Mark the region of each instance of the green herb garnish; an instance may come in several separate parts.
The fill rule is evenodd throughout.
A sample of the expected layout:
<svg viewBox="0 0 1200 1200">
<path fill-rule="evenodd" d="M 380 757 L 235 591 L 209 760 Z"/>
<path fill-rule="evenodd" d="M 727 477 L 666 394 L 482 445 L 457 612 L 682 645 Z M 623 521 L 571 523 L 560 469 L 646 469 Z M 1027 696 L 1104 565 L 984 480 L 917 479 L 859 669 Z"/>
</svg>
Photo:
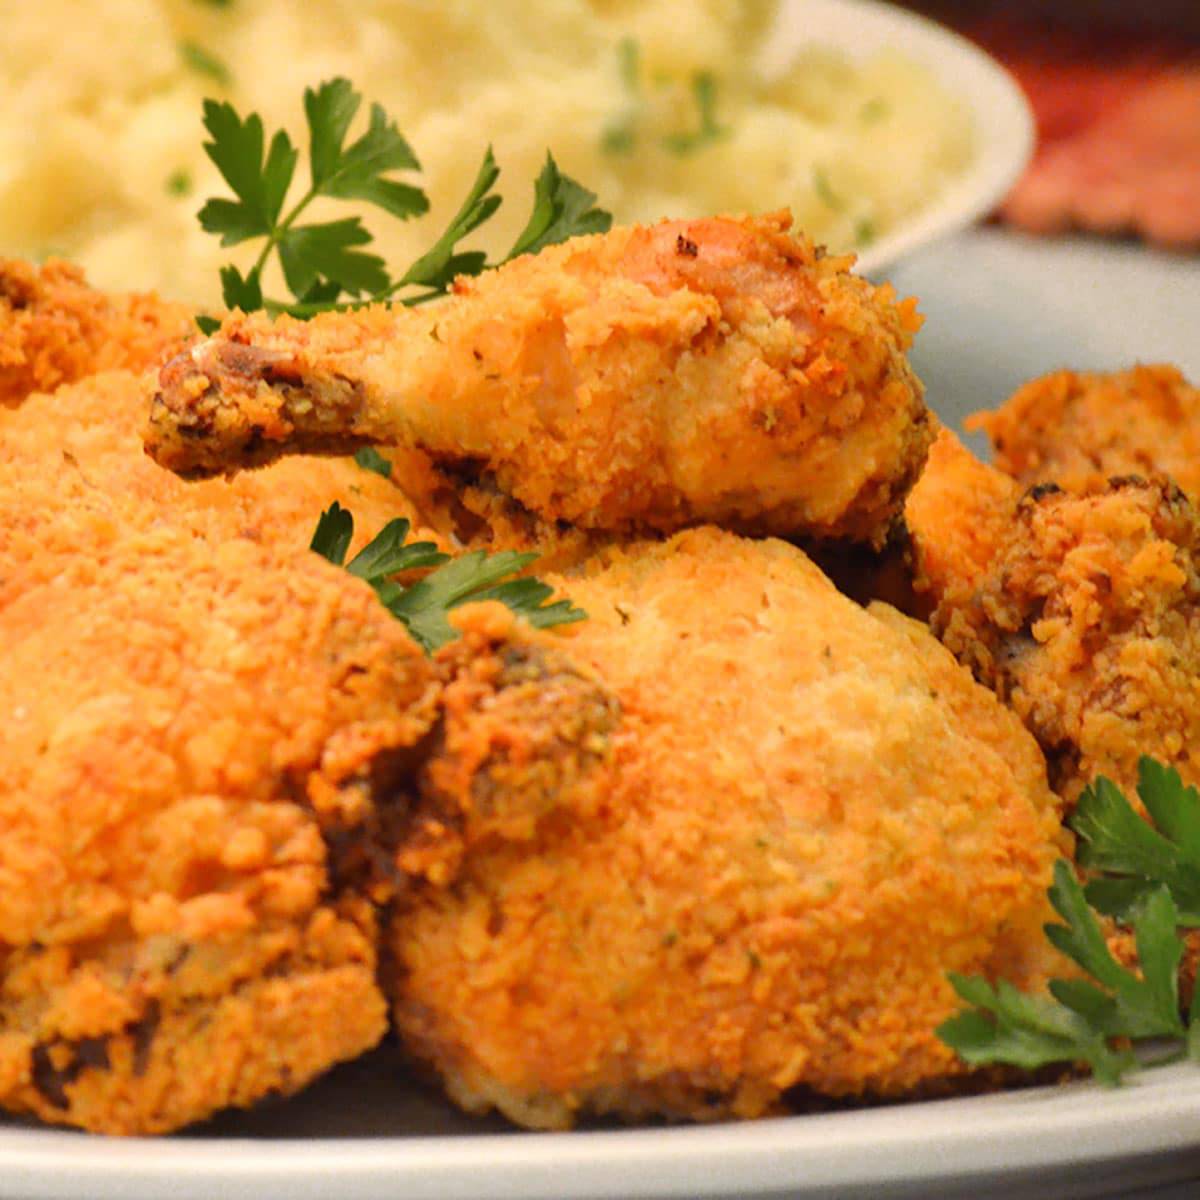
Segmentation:
<svg viewBox="0 0 1200 1200">
<path fill-rule="evenodd" d="M 1185 786 L 1177 771 L 1145 756 L 1139 760 L 1137 792 L 1151 820 L 1144 819 L 1110 780 L 1101 776 L 1081 794 L 1070 823 L 1080 839 L 1078 857 L 1091 876 L 1084 891 L 1089 903 L 1099 911 L 1126 923 L 1146 897 L 1160 887 L 1166 887 L 1179 911 L 1179 924 L 1192 927 L 1200 926 L 1200 796 L 1195 788 Z"/>
<path fill-rule="evenodd" d="M 634 38 L 624 38 L 617 45 L 618 70 L 622 85 L 628 99 L 625 109 L 606 125 L 601 138 L 602 149 L 611 154 L 628 154 L 635 148 L 641 105 L 640 64 L 640 46 Z"/>
<path fill-rule="evenodd" d="M 601 136 L 601 148 L 610 154 L 629 154 L 635 149 L 645 112 L 640 47 L 635 40 L 627 38 L 618 43 L 617 50 L 619 75 L 627 100 L 626 107 L 606 124 Z M 696 112 L 696 125 L 694 129 L 664 135 L 658 140 L 661 147 L 674 154 L 681 156 L 692 154 L 729 135 L 729 129 L 718 122 L 716 113 L 718 84 L 715 75 L 709 71 L 697 71 L 691 77 L 691 96 Z M 655 81 L 660 87 L 670 86 L 670 76 L 659 75 Z"/>
<path fill-rule="evenodd" d="M 410 634 L 429 654 L 459 636 L 446 619 L 450 610 L 465 603 L 496 599 L 538 629 L 584 620 L 587 614 L 565 599 L 546 604 L 554 590 L 539 580 L 517 574 L 536 560 L 536 554 L 505 551 L 492 554 L 477 550 L 451 559 L 431 542 L 407 543 L 411 523 L 401 517 L 392 521 L 348 563 L 344 562 L 353 536 L 353 516 L 336 502 L 321 515 L 309 548 L 370 584 L 386 607 L 405 624 Z M 397 574 L 428 569 L 428 574 L 413 583 L 401 584 L 394 579 Z"/>
<path fill-rule="evenodd" d="M 180 197 L 188 196 L 192 189 L 193 183 L 190 173 L 183 169 L 178 169 L 168 176 L 165 186 L 169 195 Z"/>
<path fill-rule="evenodd" d="M 678 155 L 686 155 L 694 153 L 729 135 L 729 129 L 718 123 L 716 115 L 717 91 L 717 80 L 711 72 L 702 71 L 694 74 L 692 80 L 692 95 L 697 111 L 697 128 L 690 132 L 669 135 L 663 138 L 663 147 Z"/>
<path fill-rule="evenodd" d="M 372 105 L 368 129 L 347 145 L 348 132 L 362 99 L 347 80 L 338 78 L 305 92 L 305 112 L 309 133 L 309 186 L 291 208 L 284 208 L 300 155 L 285 130 L 277 131 L 267 143 L 262 120 L 256 113 L 243 119 L 229 103 L 206 100 L 203 121 L 211 138 L 204 147 L 237 199 L 213 198 L 199 212 L 200 223 L 227 247 L 258 238 L 266 239 L 256 260 L 245 276 L 232 264 L 221 271 L 224 302 L 231 308 L 308 316 L 321 311 L 383 301 L 417 304 L 444 294 L 456 276 L 477 274 L 519 255 L 580 234 L 607 231 L 612 215 L 594 206 L 595 196 L 559 171 L 550 154 L 536 183 L 533 212 L 511 251 L 494 264 L 480 251 L 460 251 L 459 243 L 492 216 L 502 201 L 492 190 L 500 173 L 489 147 L 466 199 L 434 246 L 397 276 L 369 248 L 373 238 L 358 217 L 300 225 L 299 219 L 317 197 L 363 201 L 403 221 L 426 213 L 430 203 L 421 188 L 393 177 L 395 172 L 418 172 L 420 163 L 399 130 L 379 105 Z M 263 272 L 276 253 L 292 300 L 276 301 L 263 295 Z"/>
<path fill-rule="evenodd" d="M 1196 903 L 1200 849 L 1200 794 L 1183 784 L 1177 772 L 1148 758 L 1140 759 L 1138 792 L 1154 824 L 1142 819 L 1112 782 L 1101 777 L 1083 793 L 1071 823 L 1080 837 L 1080 864 L 1097 874 L 1082 888 L 1070 862 L 1058 861 L 1048 897 L 1065 923 L 1045 926 L 1048 940 L 1083 969 L 1089 979 L 1052 979 L 1049 997 L 1025 995 L 1003 980 L 994 986 L 981 977 L 949 976 L 960 997 L 973 1006 L 940 1026 L 937 1035 L 971 1064 L 1006 1063 L 1028 1069 L 1054 1063 L 1087 1063 L 1102 1082 L 1115 1083 L 1138 1062 L 1127 1043 L 1148 1039 L 1167 1039 L 1152 1061 L 1200 1060 L 1200 987 L 1194 991 L 1187 1019 L 1181 1015 L 1177 977 L 1185 949 L 1177 927 L 1198 924 Z M 1097 912 L 1114 916 L 1133 928 L 1139 970 L 1130 972 L 1113 958 L 1097 918 Z"/>
<path fill-rule="evenodd" d="M 368 446 L 357 451 L 354 456 L 354 460 L 359 467 L 379 475 L 386 479 L 391 479 L 392 463 L 380 454 L 374 447 Z"/>
<path fill-rule="evenodd" d="M 845 207 L 845 202 L 834 190 L 825 171 L 819 167 L 814 167 L 812 171 L 813 188 L 819 200 L 833 211 L 841 212 Z"/>
<path fill-rule="evenodd" d="M 228 87 L 231 82 L 231 73 L 225 64 L 199 44 L 191 41 L 181 41 L 178 47 L 183 62 L 191 69 L 213 80 L 223 87 Z"/>
<path fill-rule="evenodd" d="M 859 111 L 859 119 L 865 124 L 874 124 L 886 118 L 890 113 L 890 107 L 887 101 L 882 97 L 877 96 L 867 101 Z"/>
</svg>

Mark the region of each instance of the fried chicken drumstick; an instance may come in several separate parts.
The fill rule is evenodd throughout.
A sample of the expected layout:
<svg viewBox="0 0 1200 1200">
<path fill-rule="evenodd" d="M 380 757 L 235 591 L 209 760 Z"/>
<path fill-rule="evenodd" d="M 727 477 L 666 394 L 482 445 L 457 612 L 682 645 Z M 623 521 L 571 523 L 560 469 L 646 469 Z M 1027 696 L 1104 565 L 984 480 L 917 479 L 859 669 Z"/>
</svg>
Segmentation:
<svg viewBox="0 0 1200 1200">
<path fill-rule="evenodd" d="M 932 435 L 920 385 L 904 358 L 919 321 L 913 304 L 848 273 L 851 260 L 825 257 L 806 240 L 788 234 L 789 216 L 671 222 L 572 240 L 456 285 L 452 298 L 416 309 L 382 308 L 320 316 L 310 322 L 235 315 L 214 336 L 164 367 L 145 440 L 152 457 L 174 470 L 199 476 L 266 462 L 290 450 L 341 451 L 367 441 L 415 446 L 466 477 L 485 475 L 539 517 L 604 530 L 658 529 L 712 520 L 742 530 L 882 542 L 923 462 Z"/>
</svg>

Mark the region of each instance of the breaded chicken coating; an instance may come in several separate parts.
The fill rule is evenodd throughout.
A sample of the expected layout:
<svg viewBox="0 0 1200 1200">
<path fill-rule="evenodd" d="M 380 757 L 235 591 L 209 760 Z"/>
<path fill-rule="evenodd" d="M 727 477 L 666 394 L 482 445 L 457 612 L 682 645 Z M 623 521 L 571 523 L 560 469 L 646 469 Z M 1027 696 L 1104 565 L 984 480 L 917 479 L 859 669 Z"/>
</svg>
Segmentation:
<svg viewBox="0 0 1200 1200">
<path fill-rule="evenodd" d="M 266 548 L 238 536 L 217 544 L 179 526 L 125 529 L 120 505 L 95 492 L 67 512 L 44 505 L 35 480 L 3 488 L 0 521 L 30 507 L 48 540 L 76 547 L 54 570 L 0 605 L 0 713 L 0 1030 L 0 1107 L 107 1133 L 159 1133 L 268 1096 L 294 1092 L 330 1066 L 372 1047 L 387 1029 L 387 1005 L 377 983 L 377 909 L 417 864 L 435 878 L 440 814 L 478 804 L 492 819 L 554 809 L 558 792 L 584 793 L 607 759 L 618 706 L 596 683 L 484 607 L 462 614 L 470 645 L 428 660 L 365 584 L 310 553 Z M 0 578 L 20 569 L 19 555 L 38 552 L 34 539 L 0 549 Z"/>
<path fill-rule="evenodd" d="M 1176 767 L 1188 783 L 1200 783 L 1200 529 L 1200 518 L 1182 492 L 1169 482 L 1127 477 L 1069 494 L 1053 485 L 1036 486 L 1021 499 L 989 562 L 958 584 L 944 589 L 931 623 L 946 645 L 1017 712 L 1045 750 L 1054 787 L 1070 802 L 1098 773 L 1108 776 L 1133 797 L 1139 756 L 1149 755 Z"/>
<path fill-rule="evenodd" d="M 1167 365 L 1147 365 L 1112 373 L 1058 371 L 1025 384 L 998 411 L 975 414 L 966 424 L 986 431 L 993 444 L 996 466 L 1027 486 L 1051 481 L 1069 489 L 1100 484 L 1110 477 L 1132 474 L 1169 476 L 1192 498 L 1200 498 L 1200 390 L 1190 384 L 1177 368 Z"/>
<path fill-rule="evenodd" d="M 421 844 L 436 845 L 434 817 L 464 793 L 551 806 L 556 790 L 580 788 L 605 754 L 616 705 L 594 683 L 525 644 L 516 626 L 472 636 L 470 672 L 461 647 L 431 663 L 364 584 L 305 551 L 320 512 L 335 498 L 358 515 L 359 539 L 412 508 L 392 483 L 350 461 L 289 461 L 234 480 L 187 484 L 146 458 L 138 434 L 148 394 L 136 375 L 112 371 L 0 413 L 0 758 L 0 1106 L 114 1134 L 170 1130 L 231 1106 L 298 1089 L 318 1073 L 374 1044 L 386 1029 L 386 1005 L 376 983 L 377 913 Z M 488 715 L 447 739 L 467 691 Z M 403 870 L 394 853 L 402 837 L 409 857 Z M 527 675 L 516 698 L 517 661 Z"/>
<path fill-rule="evenodd" d="M 166 302 L 152 295 L 112 296 L 90 289 L 78 267 L 53 258 L 39 269 L 25 262 L 0 258 L 0 408 L 18 403 L 30 392 L 51 390 L 97 372 L 117 369 L 144 370 L 180 350 L 196 332 L 190 308 Z"/>
<path fill-rule="evenodd" d="M 1067 847 L 1038 747 L 1020 724 L 920 626 L 881 604 L 864 610 L 840 595 L 802 553 L 778 541 L 752 542 L 705 527 L 657 544 L 616 546 L 561 582 L 591 616 L 564 638 L 571 656 L 610 686 L 622 706 L 607 794 L 574 793 L 526 837 L 494 836 L 465 845 L 452 877 L 415 882 L 396 905 L 390 932 L 394 1021 L 409 1050 L 437 1070 L 455 1101 L 472 1111 L 496 1107 L 521 1125 L 559 1129 L 587 1111 L 706 1119 L 777 1111 L 791 1087 L 831 1096 L 902 1095 L 943 1085 L 967 1070 L 932 1031 L 958 1007 L 945 971 L 986 972 L 1035 988 L 1045 980 L 1045 891 L 1053 861 Z"/>
<path fill-rule="evenodd" d="M 0 529 L 0 554 L 7 553 L 12 565 L 0 578 L 0 601 L 59 569 L 59 557 L 69 558 L 80 552 L 71 523 L 45 525 L 47 511 L 76 514 L 78 521 L 90 510 L 99 522 L 114 521 L 123 529 L 183 528 L 218 542 L 240 536 L 268 545 L 299 550 L 308 546 L 322 511 L 336 500 L 356 517 L 354 552 L 394 516 L 413 520 L 414 536 L 442 542 L 440 535 L 423 527 L 414 506 L 397 486 L 348 459 L 287 459 L 258 472 L 190 484 L 153 463 L 143 452 L 140 433 L 149 401 L 150 385 L 126 371 L 96 375 L 53 393 L 33 395 L 18 409 L 0 410 L 0 489 L 18 482 L 39 488 L 39 501 L 13 507 Z M 19 554 L 11 548 L 21 541 L 27 548 Z"/>
<path fill-rule="evenodd" d="M 209 474 L 261 463 L 293 450 L 341 451 L 363 442 L 392 442 L 426 450 L 436 462 L 471 480 L 485 477 L 542 519 L 598 530 L 669 529 L 708 520 L 746 531 L 848 538 L 881 544 L 923 462 L 932 434 L 921 388 L 904 355 L 920 322 L 914 304 L 849 273 L 853 259 L 826 257 L 806 239 L 789 234 L 787 213 L 759 218 L 719 218 L 627 228 L 567 242 L 455 285 L 453 296 L 438 304 L 325 314 L 309 322 L 233 315 L 215 338 L 200 343 L 165 366 L 146 435 L 147 449 L 160 463 L 187 474 Z"/>
<path fill-rule="evenodd" d="M 0 609 L 4 657 L 0 672 L 0 754 L 5 764 L 0 813 L 0 1105 L 56 1122 L 112 1133 L 159 1132 L 274 1094 L 294 1092 L 323 1070 L 372 1046 L 386 1030 L 386 1007 L 376 985 L 375 913 L 365 886 L 344 886 L 322 834 L 346 836 L 368 820 L 372 764 L 416 746 L 435 723 L 437 693 L 434 668 L 367 588 L 309 554 L 278 554 L 237 538 L 217 547 L 172 528 L 106 538 L 85 512 L 75 530 L 81 551 L 45 582 Z"/>
<path fill-rule="evenodd" d="M 914 588 L 935 605 L 955 596 L 970 595 L 990 569 L 1000 543 L 1013 524 L 1015 507 L 1023 489 L 1012 478 L 978 460 L 952 431 L 940 426 L 924 471 L 906 501 L 905 523 L 910 539 Z"/>
</svg>

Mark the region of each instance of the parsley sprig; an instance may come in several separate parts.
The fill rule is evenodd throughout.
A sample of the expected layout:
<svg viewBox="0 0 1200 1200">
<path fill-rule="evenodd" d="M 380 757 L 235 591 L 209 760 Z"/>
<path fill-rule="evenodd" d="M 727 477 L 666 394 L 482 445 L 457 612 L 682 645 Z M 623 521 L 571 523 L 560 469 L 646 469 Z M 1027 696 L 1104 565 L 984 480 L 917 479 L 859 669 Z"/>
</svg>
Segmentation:
<svg viewBox="0 0 1200 1200">
<path fill-rule="evenodd" d="M 227 307 L 307 316 L 336 307 L 393 300 L 412 305 L 444 294 L 455 276 L 475 273 L 575 235 L 607 231 L 612 215 L 595 206 L 595 195 L 559 171 L 550 154 L 535 184 L 534 204 L 529 220 L 507 255 L 492 264 L 481 251 L 461 251 L 458 244 L 492 216 L 503 200 L 494 190 L 500 172 L 489 146 L 465 201 L 431 249 L 395 277 L 382 258 L 368 250 L 373 238 L 358 215 L 331 221 L 301 223 L 300 219 L 318 197 L 364 202 L 404 221 L 427 213 L 430 204 L 424 190 L 394 173 L 419 171 L 421 165 L 411 147 L 380 105 L 371 105 L 368 128 L 347 144 L 350 128 L 361 106 L 361 97 L 344 77 L 305 91 L 304 104 L 308 132 L 309 185 L 285 212 L 301 155 L 285 130 L 277 130 L 268 142 L 260 115 L 241 116 L 229 102 L 205 101 L 203 122 L 211 138 L 203 147 L 235 195 L 209 199 L 198 214 L 201 225 L 228 247 L 259 238 L 265 239 L 256 260 L 245 274 L 232 264 L 221 268 L 223 297 Z M 292 299 L 282 301 L 263 296 L 263 274 L 275 254 Z M 204 317 L 200 327 L 211 333 L 217 323 Z"/>
<path fill-rule="evenodd" d="M 587 614 L 565 599 L 547 603 L 554 589 L 537 579 L 518 574 L 538 557 L 533 553 L 472 551 L 454 558 L 440 551 L 433 542 L 407 542 L 411 523 L 402 517 L 393 520 L 349 562 L 344 561 L 353 537 L 353 515 L 336 502 L 322 514 L 309 547 L 332 563 L 371 584 L 385 607 L 404 623 L 411 635 L 429 654 L 459 636 L 447 619 L 450 610 L 468 602 L 497 600 L 537 629 L 584 620 Z M 423 577 L 402 585 L 394 576 L 427 569 Z"/>
<path fill-rule="evenodd" d="M 1195 988 L 1186 1020 L 1179 1009 L 1178 974 L 1185 950 L 1178 926 L 1198 924 L 1196 911 L 1200 876 L 1200 796 L 1172 769 L 1145 757 L 1139 763 L 1138 794 L 1152 820 L 1142 818 L 1112 782 L 1102 777 L 1083 792 L 1071 823 L 1080 837 L 1080 863 L 1092 876 L 1082 887 L 1070 862 L 1059 860 L 1048 897 L 1063 921 L 1045 926 L 1048 941 L 1078 965 L 1089 978 L 1051 979 L 1048 997 L 1023 994 L 1003 979 L 994 986 L 982 977 L 949 976 L 959 996 L 971 1006 L 939 1027 L 937 1034 L 971 1064 L 1005 1063 L 1028 1069 L 1055 1063 L 1086 1063 L 1103 1083 L 1115 1083 L 1138 1062 L 1128 1044 L 1146 1039 L 1166 1039 L 1151 1061 L 1200 1060 L 1200 988 Z M 1113 916 L 1132 927 L 1139 970 L 1123 968 L 1110 951 L 1096 913 Z"/>
<path fill-rule="evenodd" d="M 1152 821 L 1145 821 L 1111 781 L 1101 776 L 1082 793 L 1071 823 L 1080 840 L 1078 859 L 1092 876 L 1084 892 L 1094 909 L 1127 923 L 1140 904 L 1159 887 L 1166 887 L 1178 909 L 1178 924 L 1191 927 L 1200 926 L 1200 797 L 1195 788 L 1185 787 L 1177 771 L 1145 756 L 1139 760 L 1137 793 Z"/>
</svg>

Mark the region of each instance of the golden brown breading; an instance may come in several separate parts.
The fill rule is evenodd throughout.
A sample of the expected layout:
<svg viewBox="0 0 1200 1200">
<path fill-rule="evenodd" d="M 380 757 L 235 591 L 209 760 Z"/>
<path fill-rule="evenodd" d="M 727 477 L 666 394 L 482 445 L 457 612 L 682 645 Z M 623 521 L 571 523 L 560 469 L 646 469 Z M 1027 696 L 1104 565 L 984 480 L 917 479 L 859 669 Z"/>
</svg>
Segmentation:
<svg viewBox="0 0 1200 1200">
<path fill-rule="evenodd" d="M 362 892 L 336 881 L 321 831 L 352 831 L 368 818 L 370 769 L 378 758 L 416 745 L 433 725 L 438 695 L 433 667 L 366 587 L 308 553 L 279 554 L 240 538 L 215 546 L 175 528 L 99 537 L 95 514 L 84 512 L 72 529 L 79 551 L 50 578 L 0 609 L 0 636 L 6 649 L 0 673 L 0 755 L 5 763 L 0 812 L 0 1104 L 50 1120 L 115 1133 L 164 1131 L 270 1094 L 293 1092 L 330 1065 L 370 1048 L 386 1030 L 386 1007 L 376 985 L 375 913 Z M 10 487 L 3 515 L 22 496 Z"/>
<path fill-rule="evenodd" d="M 150 385 L 126 371 L 97 375 L 54 393 L 31 396 L 19 410 L 0 410 L 0 489 L 19 480 L 39 490 L 40 501 L 13 509 L 0 531 L 0 551 L 19 563 L 0 578 L 0 602 L 58 569 L 58 556 L 72 557 L 79 550 L 70 538 L 57 545 L 54 537 L 71 526 L 47 526 L 39 519 L 46 510 L 95 514 L 98 521 L 116 520 L 124 530 L 178 527 L 217 541 L 241 536 L 276 547 L 302 549 L 308 545 L 322 511 L 336 500 L 356 517 L 355 550 L 393 517 L 408 516 L 419 527 L 418 515 L 402 490 L 349 459 L 290 459 L 228 481 L 213 480 L 190 484 L 153 463 L 143 451 L 139 433 L 147 407 Z M 10 549 L 17 540 L 28 540 L 29 551 L 18 556 Z M 437 533 L 420 527 L 412 535 L 442 541 Z"/>
<path fill-rule="evenodd" d="M 940 426 L 925 469 L 905 504 L 905 522 L 910 538 L 915 589 L 936 605 L 948 597 L 971 593 L 990 567 L 1000 543 L 1013 523 L 1015 507 L 1022 489 L 1005 474 L 977 460 L 952 431 Z"/>
<path fill-rule="evenodd" d="M 946 590 L 931 622 L 947 646 L 1015 709 L 1046 751 L 1055 788 L 1070 801 L 1097 773 L 1107 775 L 1133 796 L 1138 758 L 1145 753 L 1177 767 L 1188 783 L 1200 782 L 1200 558 L 1200 517 L 1174 484 L 1126 478 L 1071 494 L 1048 485 L 1032 489 L 1019 503 L 992 559 L 967 587 Z"/>
<path fill-rule="evenodd" d="M 376 983 L 377 905 L 388 900 L 403 868 L 438 875 L 437 816 L 478 808 L 481 838 L 501 824 L 510 836 L 589 788 L 607 760 L 617 705 L 593 682 L 485 606 L 462 614 L 469 642 L 429 661 L 364 584 L 306 551 L 279 551 L 235 536 L 216 544 L 172 524 L 128 531 L 117 501 L 93 490 L 75 509 L 44 505 L 35 480 L 0 491 L 0 522 L 18 508 L 33 513 L 33 536 L 0 549 L 0 578 L 44 538 L 75 550 L 1 606 L 0 755 L 6 765 L 0 785 L 0 1107 L 109 1133 L 158 1132 L 301 1087 L 321 1071 L 374 1045 L 386 1028 L 386 1005 Z"/>
<path fill-rule="evenodd" d="M 309 322 L 234 315 L 215 336 L 165 366 L 146 437 L 151 454 L 174 470 L 208 473 L 264 462 L 292 449 L 341 452 L 364 440 L 416 446 L 468 477 L 490 473 L 501 490 L 542 518 L 598 530 L 669 529 L 710 520 L 745 530 L 846 537 L 881 544 L 923 462 L 932 435 L 920 385 L 904 357 L 920 321 L 913 304 L 848 273 L 852 260 L 824 257 L 805 239 L 789 235 L 787 213 L 769 217 L 671 222 L 576 239 L 456 285 L 454 296 L 440 304 L 323 315 Z"/>
<path fill-rule="evenodd" d="M 89 288 L 79 268 L 54 258 L 39 269 L 25 262 L 0 258 L 0 408 L 18 403 L 30 392 L 51 390 L 100 371 L 120 369 L 139 371 L 162 362 L 196 334 L 190 308 L 165 302 L 152 295 L 111 296 Z"/>
<path fill-rule="evenodd" d="M 472 1110 L 496 1107 L 522 1125 L 561 1128 L 586 1110 L 682 1117 L 754 1116 L 777 1108 L 786 1089 L 800 1085 L 830 1096 L 901 1095 L 966 1070 L 932 1030 L 957 1007 L 945 971 L 985 971 L 1034 987 L 1043 981 L 1045 893 L 1052 861 L 1066 846 L 1040 755 L 1030 735 L 919 626 L 882 605 L 863 610 L 838 594 L 804 555 L 779 541 L 750 542 L 707 527 L 659 543 L 614 547 L 561 582 L 591 616 L 565 639 L 572 658 L 593 669 L 621 701 L 611 785 L 603 801 L 561 806 L 525 841 L 491 839 L 466 848 L 452 886 L 417 883 L 397 908 L 391 929 L 395 1023 L 410 1049 L 437 1069 L 456 1101 Z"/>
<path fill-rule="evenodd" d="M 1200 392 L 1172 365 L 1147 365 L 1112 373 L 1059 371 L 1025 384 L 998 411 L 975 414 L 966 426 L 986 430 L 994 445 L 996 466 L 1026 486 L 1051 481 L 1070 490 L 1099 484 L 1111 476 L 1167 474 L 1193 498 L 1200 497 Z"/>
<path fill-rule="evenodd" d="M 485 630 L 435 663 L 426 659 L 366 586 L 305 550 L 321 510 L 335 498 L 359 516 L 359 540 L 411 506 L 391 483 L 349 461 L 290 461 L 238 480 L 187 484 L 146 458 L 137 431 L 145 411 L 146 387 L 130 373 L 113 371 L 0 414 L 0 730 L 0 1106 L 107 1133 L 156 1132 L 299 1087 L 326 1068 L 371 1046 L 386 1028 L 386 1005 L 376 984 L 377 910 L 402 874 L 394 849 L 403 837 L 409 871 L 419 845 L 436 866 L 436 815 L 483 796 L 500 811 L 555 804 L 605 761 L 616 705 L 594 684 L 485 610 L 463 616 Z M 460 721 L 466 693 L 483 715 Z"/>
</svg>

